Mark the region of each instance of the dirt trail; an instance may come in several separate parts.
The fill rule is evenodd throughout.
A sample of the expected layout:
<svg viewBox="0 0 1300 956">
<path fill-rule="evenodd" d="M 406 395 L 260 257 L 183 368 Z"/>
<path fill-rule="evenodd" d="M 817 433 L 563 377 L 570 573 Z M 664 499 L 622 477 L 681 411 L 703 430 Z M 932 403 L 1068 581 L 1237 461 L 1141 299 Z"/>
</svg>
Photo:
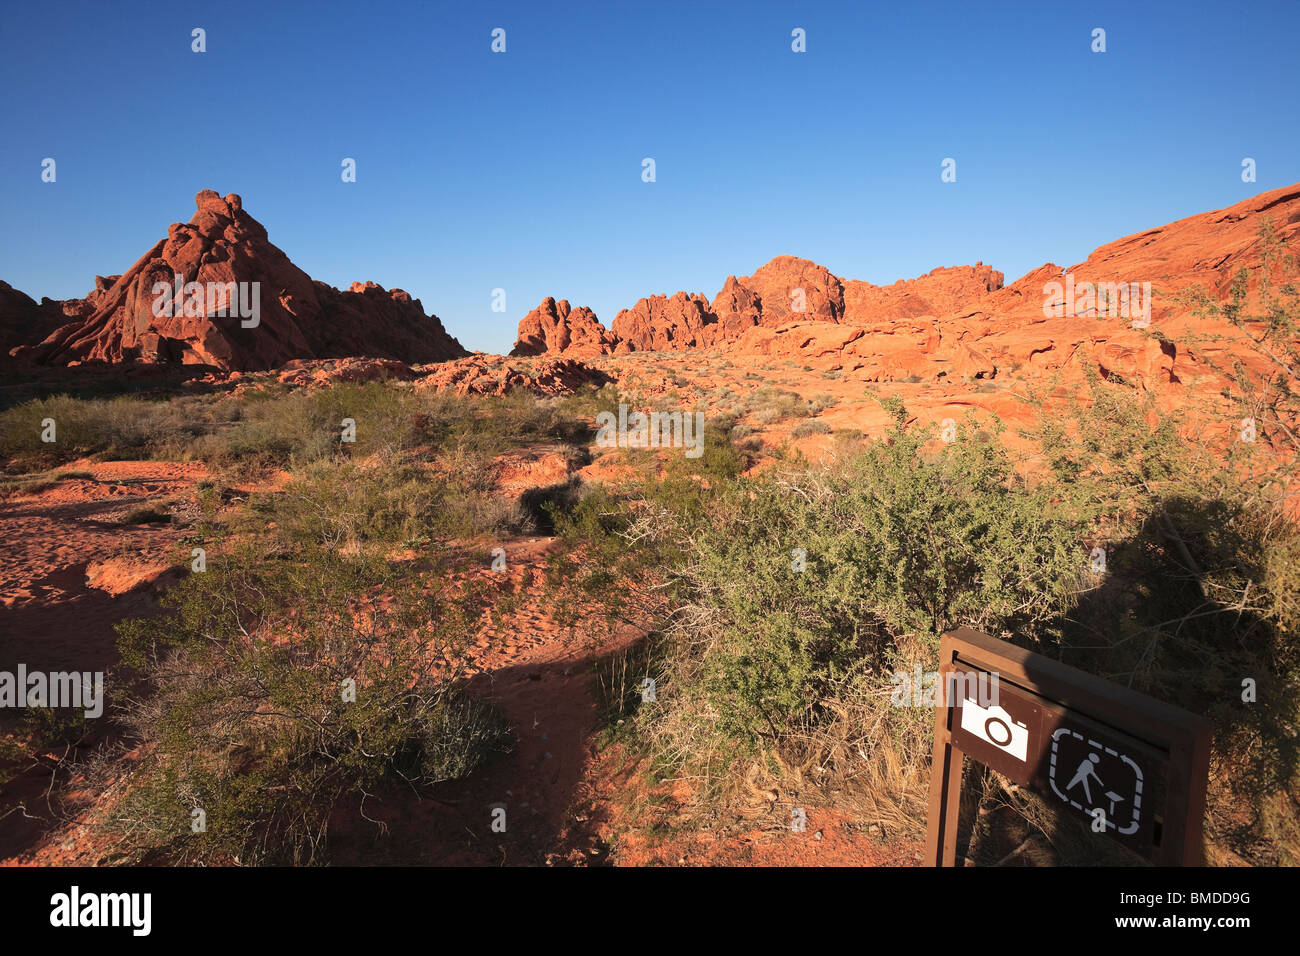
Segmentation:
<svg viewBox="0 0 1300 956">
<path fill-rule="evenodd" d="M 184 532 L 167 524 L 120 524 L 129 511 L 189 489 L 204 473 L 203 465 L 148 462 L 78 463 L 66 470 L 93 473 L 93 479 L 71 478 L 39 493 L 0 500 L 0 669 L 10 669 L 20 661 L 32 669 L 101 670 L 116 660 L 113 623 L 149 606 L 149 595 L 135 592 L 118 599 L 87 584 L 86 571 L 91 562 L 119 555 L 142 565 L 168 563 Z"/>
<path fill-rule="evenodd" d="M 509 752 L 495 755 L 467 779 L 435 786 L 423 799 L 365 803 L 366 816 L 383 822 L 389 833 L 381 838 L 378 828 L 346 821 L 331 831 L 331 859 L 339 864 L 530 865 L 605 861 L 606 847 L 571 817 L 594 758 L 593 738 L 598 723 L 593 662 L 636 638 L 634 632 L 597 643 L 581 630 L 556 627 L 542 608 L 542 569 L 553 542 L 546 538 L 527 538 L 506 542 L 507 572 L 484 570 L 478 576 L 497 585 L 506 577 L 520 599 L 520 608 L 494 628 L 484 628 L 472 644 L 469 692 L 494 706 L 510 728 Z M 504 810 L 504 832 L 500 830 L 499 810 Z"/>
<path fill-rule="evenodd" d="M 0 499 L 0 670 L 13 672 L 20 663 L 30 671 L 105 671 L 117 662 L 115 623 L 124 618 L 149 614 L 156 605 L 148 587 L 129 589 L 130 580 L 121 580 L 121 571 L 154 570 L 169 565 L 183 531 L 168 524 L 119 524 L 131 510 L 189 490 L 205 473 L 202 464 L 147 462 L 82 462 L 71 463 L 64 471 L 92 474 L 92 478 L 70 478 L 40 492 Z M 44 797 L 55 755 L 51 754 L 25 768 L 6 788 L 6 804 L 23 801 L 32 816 L 11 812 L 0 827 L 0 860 L 27 852 L 41 839 L 50 821 Z M 97 574 L 95 588 L 87 582 L 87 568 L 108 558 L 118 558 L 116 574 Z M 0 710 L 0 736 L 12 735 L 19 723 L 17 712 Z M 56 847 L 54 858 L 44 862 L 69 862 Z M 117 597 L 109 591 L 129 588 Z"/>
</svg>

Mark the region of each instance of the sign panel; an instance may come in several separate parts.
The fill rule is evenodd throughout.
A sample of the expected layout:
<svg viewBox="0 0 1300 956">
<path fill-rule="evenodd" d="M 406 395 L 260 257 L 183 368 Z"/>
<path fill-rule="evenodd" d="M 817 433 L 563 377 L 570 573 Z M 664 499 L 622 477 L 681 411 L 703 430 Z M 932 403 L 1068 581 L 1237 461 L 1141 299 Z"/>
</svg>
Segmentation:
<svg viewBox="0 0 1300 956">
<path fill-rule="evenodd" d="M 953 722 L 953 740 L 964 753 L 1024 786 L 1029 786 L 1042 755 L 1042 728 L 1044 712 L 1042 706 L 1027 694 L 1016 693 L 1012 687 L 1000 680 L 997 685 L 996 701 L 990 700 L 987 706 L 981 706 L 978 700 L 958 694 L 952 702 L 957 714 Z"/>
<path fill-rule="evenodd" d="M 1133 758 L 1070 726 L 1060 726 L 1052 733 L 1049 769 L 1050 791 L 1063 802 L 1114 831 L 1117 836 L 1130 836 L 1137 833 L 1142 822 L 1143 770 Z"/>
<path fill-rule="evenodd" d="M 1083 818 L 1088 825 L 1104 828 L 1114 838 L 1143 854 L 1151 850 L 1159 834 L 1161 783 L 1165 774 L 1168 755 L 1126 734 L 1072 712 L 1039 695 L 998 680 L 996 700 L 980 701 L 973 696 L 957 695 L 953 701 L 952 745 L 966 755 Z M 973 681 L 959 679 L 955 686 L 971 685 Z"/>
<path fill-rule="evenodd" d="M 1083 821 L 1093 832 L 1118 841 L 1156 862 L 1194 863 L 1199 857 L 1210 726 L 1204 719 L 1037 654 L 966 629 L 945 636 L 941 645 L 943 685 L 958 689 L 937 713 L 931 799 L 930 850 L 934 863 L 954 862 L 956 814 L 963 757 L 968 755 Z M 991 684 L 997 692 L 979 696 L 968 689 Z"/>
</svg>

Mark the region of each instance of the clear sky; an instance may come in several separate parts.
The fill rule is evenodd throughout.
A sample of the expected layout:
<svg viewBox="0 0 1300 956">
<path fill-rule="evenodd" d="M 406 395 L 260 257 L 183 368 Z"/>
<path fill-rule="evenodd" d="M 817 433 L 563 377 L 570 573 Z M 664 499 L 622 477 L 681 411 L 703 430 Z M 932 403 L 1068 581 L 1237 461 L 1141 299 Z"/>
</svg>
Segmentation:
<svg viewBox="0 0 1300 956">
<path fill-rule="evenodd" d="M 845 277 L 885 284 L 942 266 L 985 261 L 1014 279 L 1048 260 L 1069 266 L 1109 240 L 1300 180 L 1300 2 L 1167 3 L 777 2 L 402 3 L 122 2 L 83 4 L 5 0 L 0 19 L 0 277 L 36 298 L 84 296 L 95 274 L 122 273 L 178 220 L 189 220 L 200 188 L 239 193 L 275 243 L 313 277 L 340 287 L 361 279 L 407 289 L 471 350 L 506 351 L 521 317 L 547 294 L 591 307 L 606 324 L 642 295 L 686 289 L 714 296 L 728 274 L 746 275 L 777 254 L 802 255 Z M 1242 158 L 1257 160 L 1257 183 L 1241 181 Z M 506 53 L 491 53 L 491 30 L 506 29 Z M 357 182 L 340 181 L 344 157 L 357 160 Z M 207 53 L 191 52 L 194 27 L 206 29 Z M 957 182 L 941 183 L 941 162 L 955 158 Z M 40 181 L 45 157 L 57 161 L 57 182 Z M 492 289 L 505 288 L 507 312 L 492 312 Z M 1092 30 L 1106 29 L 1106 53 L 1092 53 Z M 794 28 L 806 30 L 806 53 L 791 52 Z M 645 156 L 655 159 L 657 182 L 641 181 Z"/>
</svg>

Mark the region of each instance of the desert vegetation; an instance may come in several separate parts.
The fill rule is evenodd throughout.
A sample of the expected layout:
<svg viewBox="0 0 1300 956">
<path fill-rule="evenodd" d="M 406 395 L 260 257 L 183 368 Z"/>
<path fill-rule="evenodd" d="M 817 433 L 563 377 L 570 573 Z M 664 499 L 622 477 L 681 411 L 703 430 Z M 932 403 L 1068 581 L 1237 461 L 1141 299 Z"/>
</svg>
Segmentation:
<svg viewBox="0 0 1300 956">
<path fill-rule="evenodd" d="M 659 688 L 653 704 L 620 697 L 619 718 L 630 720 L 664 775 L 699 780 L 699 814 L 781 793 L 783 802 L 830 795 L 892 831 L 918 834 L 924 823 L 932 711 L 892 705 L 893 673 L 936 668 L 938 636 L 958 624 L 976 627 L 1213 718 L 1218 728 L 1210 831 L 1221 861 L 1295 862 L 1298 844 L 1296 730 L 1300 681 L 1295 592 L 1300 533 L 1279 502 L 1260 498 L 1257 487 L 1188 446 L 1172 418 L 1151 426 L 1151 409 L 1133 389 L 1095 379 L 1089 409 L 1036 434 L 1051 467 L 1025 478 L 995 435 L 966 426 L 951 445 L 904 428 L 905 408 L 895 403 L 900 424 L 856 456 L 832 466 L 713 477 L 705 491 L 675 476 L 620 495 L 586 497 L 562 524 L 579 560 L 557 561 L 557 579 L 587 600 L 607 600 L 614 616 L 657 608 L 659 624 L 647 639 L 645 668 Z M 1106 540 L 1107 573 L 1090 570 L 1087 542 Z M 1071 836 L 1052 820 L 1050 833 L 1067 859 Z M 1258 682 L 1258 700 L 1243 704 L 1243 679 Z M 654 582 L 634 599 L 618 583 Z M 988 800 L 1014 799 L 991 782 Z"/>
<path fill-rule="evenodd" d="M 120 737 L 92 753 L 78 769 L 112 793 L 98 824 L 112 838 L 116 861 L 238 863 L 327 861 L 330 823 L 343 801 L 364 818 L 366 799 L 462 777 L 494 750 L 509 746 L 507 730 L 488 704 L 463 692 L 465 645 L 487 603 L 458 572 L 481 539 L 534 530 L 541 510 L 492 495 L 493 459 L 513 448 L 548 441 L 579 455 L 589 428 L 566 404 L 519 397 L 477 401 L 405 392 L 377 383 L 304 392 L 259 387 L 240 399 L 79 400 L 65 395 L 34 401 L 4 411 L 6 452 L 23 469 L 84 456 L 192 459 L 207 462 L 211 476 L 196 487 L 192 499 L 129 509 L 121 523 L 169 520 L 168 506 L 186 523 L 186 543 L 203 546 L 203 564 L 166 593 L 159 614 L 119 624 L 121 665 L 113 673 Z M 54 470 L 48 479 L 13 479 L 17 491 L 31 495 L 84 472 Z M 59 441 L 42 446 L 25 441 L 31 426 L 49 417 L 63 430 Z M 39 750 L 60 728 L 33 726 L 31 748 Z M 354 441 L 342 439 L 344 418 L 357 422 Z M 398 556 L 411 548 L 423 557 L 419 566 Z M 121 754 L 137 753 L 123 779 Z M 263 489 L 274 474 L 282 476 L 274 490 Z"/>
</svg>

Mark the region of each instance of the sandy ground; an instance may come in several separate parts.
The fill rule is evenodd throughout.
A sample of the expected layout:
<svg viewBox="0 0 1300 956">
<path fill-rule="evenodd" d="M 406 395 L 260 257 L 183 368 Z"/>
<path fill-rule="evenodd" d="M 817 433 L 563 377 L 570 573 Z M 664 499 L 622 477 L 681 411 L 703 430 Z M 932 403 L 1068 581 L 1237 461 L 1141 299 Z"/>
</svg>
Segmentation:
<svg viewBox="0 0 1300 956">
<path fill-rule="evenodd" d="M 205 473 L 202 465 L 147 462 L 76 462 L 62 470 L 92 472 L 93 479 L 72 479 L 34 495 L 0 499 L 0 606 L 4 606 L 0 634 L 0 665 L 24 663 L 33 669 L 101 669 L 115 661 L 113 624 L 148 605 L 149 594 L 135 590 L 116 598 L 110 593 L 129 582 L 118 582 L 112 574 L 99 575 L 93 588 L 86 581 L 89 566 L 116 558 L 140 569 L 171 566 L 182 532 L 167 524 L 124 525 L 119 522 L 131 510 L 191 489 Z"/>
<path fill-rule="evenodd" d="M 183 531 L 169 524 L 119 524 L 129 511 L 188 490 L 205 475 L 203 465 L 148 462 L 73 463 L 62 470 L 92 473 L 92 479 L 69 479 L 39 493 L 0 499 L 0 669 L 11 671 L 20 663 L 34 671 L 105 671 L 117 662 L 115 625 L 120 619 L 150 614 L 155 605 L 155 582 L 175 561 Z M 21 856 L 46 837 L 49 813 L 43 798 L 52 766 L 61 754 L 46 754 L 25 769 L 8 787 L 6 805 L 20 799 L 35 817 L 19 812 L 8 813 L 0 827 L 0 857 Z M 15 714 L 0 711 L 0 734 L 12 734 L 18 724 Z M 50 842 L 52 854 L 41 861 L 58 862 L 69 852 Z"/>
</svg>

